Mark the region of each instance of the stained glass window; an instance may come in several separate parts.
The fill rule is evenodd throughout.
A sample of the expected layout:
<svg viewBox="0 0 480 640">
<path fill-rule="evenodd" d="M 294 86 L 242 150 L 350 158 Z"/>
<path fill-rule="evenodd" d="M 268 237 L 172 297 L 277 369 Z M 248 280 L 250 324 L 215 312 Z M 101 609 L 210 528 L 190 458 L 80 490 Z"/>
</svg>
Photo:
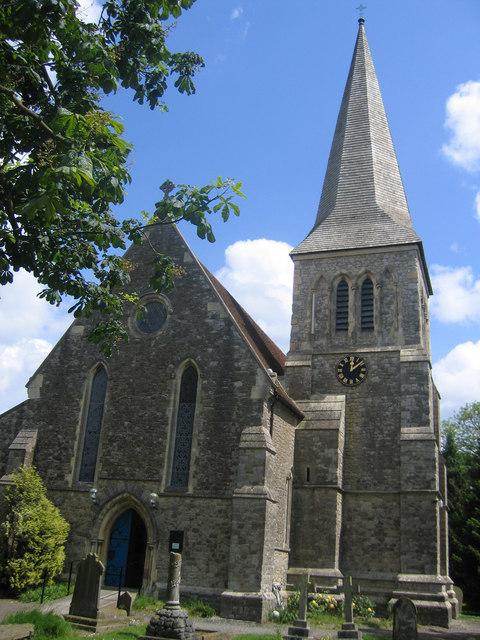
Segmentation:
<svg viewBox="0 0 480 640">
<path fill-rule="evenodd" d="M 347 282 L 342 279 L 337 286 L 336 295 L 336 318 L 335 325 L 336 331 L 348 331 L 349 301 L 349 290 Z"/>
<path fill-rule="evenodd" d="M 370 278 L 366 278 L 362 283 L 361 292 L 361 330 L 374 330 L 374 294 L 373 283 Z"/>
<path fill-rule="evenodd" d="M 144 333 L 154 333 L 160 329 L 166 321 L 167 315 L 167 308 L 162 302 L 158 301 L 146 303 L 140 310 L 136 319 L 137 328 Z"/>
<path fill-rule="evenodd" d="M 189 476 L 194 417 L 195 412 L 198 376 L 196 369 L 192 366 L 188 366 L 183 373 L 181 381 L 176 424 L 175 440 L 172 465 L 171 484 L 172 488 L 187 488 Z"/>
<path fill-rule="evenodd" d="M 104 412 L 105 399 L 107 386 L 107 374 L 104 367 L 100 366 L 96 371 L 92 381 L 89 402 L 88 411 L 85 424 L 85 433 L 83 450 L 79 476 L 79 480 L 83 482 L 93 482 L 94 480 L 103 414 Z"/>
</svg>

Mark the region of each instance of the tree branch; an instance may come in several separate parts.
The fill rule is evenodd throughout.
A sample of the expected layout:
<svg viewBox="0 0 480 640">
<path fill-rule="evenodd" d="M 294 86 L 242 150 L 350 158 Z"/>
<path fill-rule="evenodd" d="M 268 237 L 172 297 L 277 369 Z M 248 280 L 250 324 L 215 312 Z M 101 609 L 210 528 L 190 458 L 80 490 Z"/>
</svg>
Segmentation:
<svg viewBox="0 0 480 640">
<path fill-rule="evenodd" d="M 57 139 L 64 142 L 68 140 L 61 135 L 55 133 L 44 121 L 41 116 L 36 113 L 30 109 L 20 100 L 16 96 L 14 90 L 8 88 L 0 84 L 0 92 L 1 92 L 9 96 L 12 101 L 17 107 L 21 111 L 28 116 L 36 121 L 42 129 L 48 133 L 50 137 Z"/>
</svg>

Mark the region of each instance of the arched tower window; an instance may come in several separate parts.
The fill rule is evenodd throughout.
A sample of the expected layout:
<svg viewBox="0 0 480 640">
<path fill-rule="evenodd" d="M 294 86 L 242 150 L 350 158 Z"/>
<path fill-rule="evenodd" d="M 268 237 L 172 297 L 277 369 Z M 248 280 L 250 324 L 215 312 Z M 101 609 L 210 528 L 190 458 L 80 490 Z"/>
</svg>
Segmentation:
<svg viewBox="0 0 480 640">
<path fill-rule="evenodd" d="M 374 293 L 373 282 L 368 276 L 363 282 L 361 288 L 361 330 L 374 330 Z"/>
<path fill-rule="evenodd" d="M 336 331 L 348 331 L 349 301 L 349 289 L 347 281 L 343 279 L 337 284 L 336 297 L 336 308 L 335 325 Z"/>
<path fill-rule="evenodd" d="M 94 480 L 101 430 L 108 379 L 106 370 L 103 366 L 99 366 L 96 371 L 93 377 L 91 387 L 87 414 L 85 424 L 85 432 L 83 450 L 79 475 L 79 480 L 83 482 L 93 482 Z"/>
<path fill-rule="evenodd" d="M 193 430 L 198 381 L 198 376 L 196 368 L 190 364 L 183 372 L 181 380 L 177 414 L 171 478 L 170 487 L 181 489 L 187 488 L 189 476 Z"/>
</svg>

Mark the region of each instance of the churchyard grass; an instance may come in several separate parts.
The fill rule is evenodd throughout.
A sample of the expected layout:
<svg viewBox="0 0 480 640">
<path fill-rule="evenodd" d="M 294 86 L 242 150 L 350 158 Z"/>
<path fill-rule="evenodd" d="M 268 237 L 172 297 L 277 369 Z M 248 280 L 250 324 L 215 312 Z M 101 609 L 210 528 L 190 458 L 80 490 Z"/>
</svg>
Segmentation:
<svg viewBox="0 0 480 640">
<path fill-rule="evenodd" d="M 67 592 L 68 584 L 64 582 L 60 582 L 45 586 L 44 602 L 55 600 L 67 596 Z M 22 602 L 28 603 L 33 602 L 40 602 L 42 590 L 41 586 L 33 589 L 29 589 L 19 594 L 17 599 Z M 73 584 L 70 587 L 70 593 L 73 593 Z"/>
<path fill-rule="evenodd" d="M 282 637 L 280 633 L 275 634 L 269 634 L 265 635 L 259 634 L 244 634 L 233 636 L 231 640 L 278 640 Z"/>
<path fill-rule="evenodd" d="M 27 612 L 18 612 L 7 616 L 2 620 L 0 624 L 21 624 L 28 623 L 33 624 L 34 628 L 33 640 L 80 640 L 86 635 L 76 632 L 61 616 L 51 613 L 46 613 L 36 610 Z M 146 628 L 146 624 L 138 624 L 110 631 L 103 633 L 95 634 L 95 640 L 133 640 L 145 634 Z"/>
<path fill-rule="evenodd" d="M 139 595 L 137 594 L 132 604 L 132 609 L 138 611 L 152 611 L 163 608 L 165 604 L 163 600 L 158 600 L 152 596 L 144 595 Z"/>
<path fill-rule="evenodd" d="M 210 618 L 218 615 L 217 611 L 213 607 L 207 603 L 199 599 L 195 598 L 194 599 L 186 600 L 181 603 L 181 607 L 187 610 L 190 616 L 195 617 L 206 618 Z"/>
<path fill-rule="evenodd" d="M 210 618 L 218 615 L 217 611 L 209 604 L 199 599 L 194 599 L 185 600 L 181 602 L 181 607 L 187 611 L 191 617 Z M 166 603 L 162 600 L 158 600 L 151 596 L 145 595 L 137 595 L 134 600 L 131 608 L 136 611 L 154 611 L 163 608 Z"/>
<path fill-rule="evenodd" d="M 76 635 L 73 631 L 71 625 L 65 621 L 62 617 L 52 613 L 46 613 L 36 610 L 25 612 L 18 612 L 8 615 L 2 620 L 2 624 L 20 624 L 29 623 L 34 625 L 34 633 L 33 640 L 41 640 L 64 639 Z"/>
</svg>

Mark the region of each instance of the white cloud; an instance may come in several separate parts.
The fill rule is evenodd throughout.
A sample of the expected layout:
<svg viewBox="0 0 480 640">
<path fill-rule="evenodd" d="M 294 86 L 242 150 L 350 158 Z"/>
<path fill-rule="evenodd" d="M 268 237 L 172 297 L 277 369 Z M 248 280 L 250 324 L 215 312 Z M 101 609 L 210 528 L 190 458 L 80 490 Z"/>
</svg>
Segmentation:
<svg viewBox="0 0 480 640">
<path fill-rule="evenodd" d="M 478 221 L 480 222 L 480 191 L 478 192 L 477 193 L 475 199 L 475 214 Z"/>
<path fill-rule="evenodd" d="M 432 282 L 435 295 L 432 299 L 431 308 L 432 314 L 439 320 L 446 323 L 452 323 L 468 321 L 475 322 L 480 321 L 480 279 L 475 279 L 471 266 L 454 268 L 438 265 L 432 265 Z"/>
<path fill-rule="evenodd" d="M 235 8 L 231 11 L 230 18 L 233 20 L 237 19 L 241 17 L 243 13 L 243 7 L 239 6 Z"/>
<path fill-rule="evenodd" d="M 446 117 L 445 126 L 451 131 L 451 140 L 443 146 L 443 152 L 452 162 L 470 171 L 480 170 L 480 82 L 470 81 L 458 86 L 454 94 L 449 97 L 446 104 Z"/>
<path fill-rule="evenodd" d="M 14 276 L 14 283 L 0 287 L 0 338 L 2 342 L 12 342 L 21 338 L 37 337 L 47 335 L 56 335 L 65 329 L 67 320 L 64 310 L 51 305 L 44 300 L 36 296 L 43 288 L 32 275 L 24 271 L 18 271 Z"/>
<path fill-rule="evenodd" d="M 457 242 L 454 242 L 450 245 L 449 250 L 456 254 L 463 253 L 463 249 L 461 245 Z"/>
<path fill-rule="evenodd" d="M 286 243 L 267 239 L 236 241 L 225 250 L 225 265 L 215 274 L 223 284 L 275 342 L 284 350 L 288 350 L 292 300 L 293 274 L 293 264 L 289 256 L 292 247 Z"/>
<path fill-rule="evenodd" d="M 442 397 L 442 411 L 443 415 L 449 415 L 466 403 L 480 400 L 480 340 L 476 342 L 466 342 L 457 345 L 443 358 L 433 365 L 433 373 L 436 384 Z"/>
<path fill-rule="evenodd" d="M 77 0 L 78 7 L 77 10 L 77 15 L 85 22 L 93 23 L 97 24 L 102 10 L 102 5 L 95 0 Z"/>
<path fill-rule="evenodd" d="M 65 330 L 72 319 L 62 308 L 58 308 L 37 297 L 42 288 L 31 274 L 20 270 L 14 277 L 14 284 L 0 287 L 0 413 L 25 399 L 26 395 L 25 384 Z"/>
<path fill-rule="evenodd" d="M 0 392 L 4 393 L 8 391 L 12 392 L 12 386 L 16 386 L 14 392 L 19 390 L 28 382 L 29 375 L 21 381 L 20 378 L 27 372 L 33 373 L 38 367 L 51 350 L 53 345 L 45 340 L 35 338 L 33 339 L 22 339 L 11 345 L 6 345 L 0 344 Z M 9 395 L 9 406 L 11 403 L 11 395 Z M 22 391 L 23 396 L 26 397 L 26 393 Z"/>
</svg>

